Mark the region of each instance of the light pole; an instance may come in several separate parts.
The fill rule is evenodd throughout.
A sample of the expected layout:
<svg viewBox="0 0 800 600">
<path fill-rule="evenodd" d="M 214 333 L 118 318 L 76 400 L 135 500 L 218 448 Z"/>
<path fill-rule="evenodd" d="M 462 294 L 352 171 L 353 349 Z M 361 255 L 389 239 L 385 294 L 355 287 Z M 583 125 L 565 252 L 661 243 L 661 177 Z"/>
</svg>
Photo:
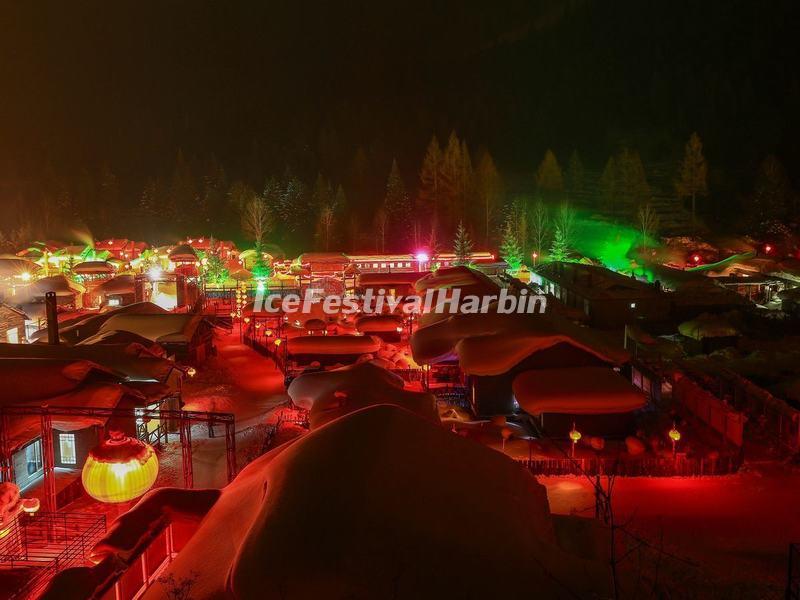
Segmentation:
<svg viewBox="0 0 800 600">
<path fill-rule="evenodd" d="M 677 442 L 681 440 L 681 433 L 677 430 L 675 422 L 673 420 L 673 425 L 671 430 L 668 433 L 669 438 L 671 439 L 673 452 L 673 457 L 676 457 L 676 446 Z"/>
<path fill-rule="evenodd" d="M 575 427 L 575 422 L 573 422 L 572 429 L 569 433 L 569 437 L 571 441 L 571 458 L 574 458 L 575 454 L 575 448 L 579 440 L 581 439 L 582 435 Z"/>
</svg>

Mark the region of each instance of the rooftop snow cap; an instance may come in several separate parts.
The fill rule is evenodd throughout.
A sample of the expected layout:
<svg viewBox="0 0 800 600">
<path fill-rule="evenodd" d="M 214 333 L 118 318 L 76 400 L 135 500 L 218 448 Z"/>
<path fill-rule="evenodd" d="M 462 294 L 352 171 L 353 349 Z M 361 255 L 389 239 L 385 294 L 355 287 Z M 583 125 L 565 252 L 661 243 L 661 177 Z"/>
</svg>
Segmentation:
<svg viewBox="0 0 800 600">
<path fill-rule="evenodd" d="M 439 422 L 435 398 L 432 394 L 405 390 L 402 378 L 380 367 L 368 362 L 329 371 L 305 374 L 294 379 L 287 390 L 295 405 L 310 411 L 309 420 L 312 428 L 316 428 L 337 418 L 366 407 L 381 404 L 390 404 L 402 407 L 428 420 Z"/>
</svg>

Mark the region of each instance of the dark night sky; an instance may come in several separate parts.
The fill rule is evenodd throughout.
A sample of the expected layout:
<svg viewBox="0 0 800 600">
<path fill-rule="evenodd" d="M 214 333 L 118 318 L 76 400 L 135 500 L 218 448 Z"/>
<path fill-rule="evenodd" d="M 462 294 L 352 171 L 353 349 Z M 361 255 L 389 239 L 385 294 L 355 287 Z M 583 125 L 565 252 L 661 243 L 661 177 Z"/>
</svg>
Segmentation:
<svg viewBox="0 0 800 600">
<path fill-rule="evenodd" d="M 146 175 L 170 169 L 178 147 L 190 155 L 216 154 L 235 172 L 257 145 L 269 168 L 277 170 L 290 161 L 317 171 L 321 136 L 336 140 L 325 163 L 330 172 L 348 161 L 359 144 L 382 156 L 397 155 L 411 175 L 432 132 L 444 136 L 454 127 L 476 148 L 486 144 L 509 173 L 532 171 L 547 146 L 566 156 L 575 146 L 597 166 L 622 143 L 639 148 L 646 160 L 671 159 L 694 128 L 699 130 L 717 164 L 749 170 L 766 152 L 779 152 L 793 169 L 797 164 L 799 86 L 797 77 L 796 2 L 573 0 L 569 2 L 484 2 L 470 7 L 461 2 L 250 2 L 81 2 L 4 3 L 0 41 L 0 73 L 4 86 L 0 107 L 0 153 L 6 173 L 37 169 L 44 160 L 66 172 L 107 162 L 134 186 Z"/>
</svg>

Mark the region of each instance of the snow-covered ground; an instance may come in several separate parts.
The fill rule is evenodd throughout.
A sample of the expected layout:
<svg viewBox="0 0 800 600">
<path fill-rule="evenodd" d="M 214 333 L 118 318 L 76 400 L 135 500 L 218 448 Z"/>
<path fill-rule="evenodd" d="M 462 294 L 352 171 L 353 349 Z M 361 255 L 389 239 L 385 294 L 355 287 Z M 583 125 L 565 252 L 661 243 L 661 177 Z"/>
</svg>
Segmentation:
<svg viewBox="0 0 800 600">
<path fill-rule="evenodd" d="M 786 582 L 788 543 L 800 541 L 800 474 L 778 465 L 759 465 L 734 476 L 695 478 L 616 478 L 613 496 L 615 521 L 654 544 L 659 544 L 663 534 L 663 548 L 670 553 L 697 565 L 709 590 L 715 589 L 719 597 L 769 598 L 782 597 Z M 590 483 L 581 477 L 544 477 L 538 479 L 547 487 L 551 510 L 558 513 L 594 515 L 594 494 Z M 685 590 L 687 597 L 693 597 L 697 590 Z M 704 593 L 698 593 L 696 597 L 709 597 Z"/>
</svg>

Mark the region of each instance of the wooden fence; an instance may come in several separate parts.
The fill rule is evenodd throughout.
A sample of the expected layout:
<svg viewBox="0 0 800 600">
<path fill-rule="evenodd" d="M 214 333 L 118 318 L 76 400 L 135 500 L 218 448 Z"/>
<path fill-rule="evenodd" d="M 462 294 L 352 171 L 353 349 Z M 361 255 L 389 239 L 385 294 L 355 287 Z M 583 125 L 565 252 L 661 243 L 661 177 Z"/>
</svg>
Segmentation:
<svg viewBox="0 0 800 600">
<path fill-rule="evenodd" d="M 535 475 L 543 476 L 586 475 L 590 476 L 601 475 L 615 475 L 629 477 L 687 477 L 728 475 L 736 473 L 741 465 L 741 459 L 733 456 L 722 456 L 716 459 L 700 458 L 688 458 L 680 453 L 674 457 L 645 457 L 622 460 L 596 457 L 584 458 L 524 459 L 516 461 Z"/>
</svg>

